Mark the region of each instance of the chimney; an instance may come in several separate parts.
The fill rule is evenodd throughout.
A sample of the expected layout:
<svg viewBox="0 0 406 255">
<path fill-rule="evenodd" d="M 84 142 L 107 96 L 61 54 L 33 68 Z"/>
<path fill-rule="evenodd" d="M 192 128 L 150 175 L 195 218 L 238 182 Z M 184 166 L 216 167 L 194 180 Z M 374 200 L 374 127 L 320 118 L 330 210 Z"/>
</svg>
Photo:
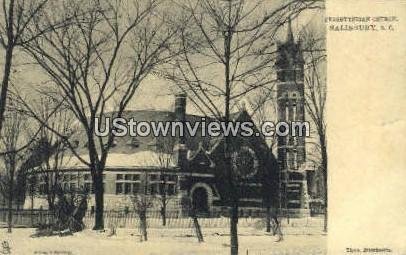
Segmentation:
<svg viewBox="0 0 406 255">
<path fill-rule="evenodd" d="M 187 159 L 186 136 L 185 138 L 186 132 L 185 124 L 186 118 L 186 105 L 187 95 L 184 93 L 180 93 L 175 95 L 175 110 L 174 108 L 175 120 L 177 122 L 181 122 L 183 125 L 183 131 L 184 131 L 183 135 L 181 135 L 179 129 L 176 129 L 176 133 L 174 147 L 174 159 L 176 166 L 181 167 L 179 168 L 184 169 L 186 167 Z"/>
</svg>

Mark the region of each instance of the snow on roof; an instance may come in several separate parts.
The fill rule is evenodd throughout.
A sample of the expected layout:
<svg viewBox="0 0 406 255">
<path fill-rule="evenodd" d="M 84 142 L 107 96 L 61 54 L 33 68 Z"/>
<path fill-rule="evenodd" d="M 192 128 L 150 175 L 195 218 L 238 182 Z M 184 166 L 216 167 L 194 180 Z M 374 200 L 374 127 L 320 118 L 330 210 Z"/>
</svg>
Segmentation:
<svg viewBox="0 0 406 255">
<path fill-rule="evenodd" d="M 129 154 L 119 153 L 109 153 L 107 158 L 105 168 L 144 168 L 158 167 L 160 168 L 175 167 L 174 161 L 172 155 L 172 154 L 150 151 L 141 151 Z M 72 156 L 70 160 L 62 165 L 61 165 L 60 169 L 68 169 L 89 168 L 76 157 Z M 89 162 L 89 155 L 79 155 L 87 162 Z"/>
</svg>

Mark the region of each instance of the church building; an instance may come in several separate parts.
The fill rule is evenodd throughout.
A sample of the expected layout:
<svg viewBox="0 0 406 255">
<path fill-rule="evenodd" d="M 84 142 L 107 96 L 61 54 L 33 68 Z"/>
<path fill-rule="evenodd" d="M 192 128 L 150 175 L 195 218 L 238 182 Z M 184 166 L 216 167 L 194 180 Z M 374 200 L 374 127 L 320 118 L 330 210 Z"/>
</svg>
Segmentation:
<svg viewBox="0 0 406 255">
<path fill-rule="evenodd" d="M 158 210 L 161 196 L 165 195 L 168 201 L 167 210 L 185 214 L 192 205 L 198 214 L 209 215 L 215 212 L 227 212 L 229 193 L 227 176 L 224 165 L 224 137 L 201 136 L 198 131 L 196 136 L 155 137 L 151 135 L 143 137 L 117 136 L 107 159 L 103 177 L 105 210 L 132 210 L 131 196 L 144 192 L 157 198 L 155 202 Z M 308 178 L 312 173 L 306 166 L 306 156 L 305 137 L 277 137 L 277 159 L 273 154 L 262 135 L 249 137 L 237 136 L 232 138 L 232 168 L 238 187 L 240 208 L 243 214 L 248 214 L 262 209 L 268 205 L 280 208 L 294 215 L 306 215 L 309 211 Z M 304 96 L 304 61 L 299 42 L 295 42 L 292 31 L 289 24 L 287 40 L 277 46 L 278 55 L 275 65 L 277 76 L 277 119 L 284 122 L 305 121 Z M 186 114 L 187 95 L 178 93 L 175 97 L 174 111 L 141 110 L 124 112 L 123 118 L 138 121 L 157 122 L 186 121 L 192 124 L 198 121 L 209 123 L 217 120 L 206 116 Z M 90 193 L 94 192 L 91 176 L 88 167 L 72 156 L 60 169 L 62 176 L 61 186 L 67 191 L 86 190 Z M 38 176 L 40 198 L 32 206 L 47 208 L 43 185 L 46 185 L 43 178 Z M 247 111 L 243 109 L 231 115 L 231 121 L 253 122 Z M 79 152 L 87 159 L 85 137 L 74 140 Z M 94 197 L 90 196 L 90 207 L 94 205 Z M 27 198 L 25 207 L 31 207 Z"/>
</svg>

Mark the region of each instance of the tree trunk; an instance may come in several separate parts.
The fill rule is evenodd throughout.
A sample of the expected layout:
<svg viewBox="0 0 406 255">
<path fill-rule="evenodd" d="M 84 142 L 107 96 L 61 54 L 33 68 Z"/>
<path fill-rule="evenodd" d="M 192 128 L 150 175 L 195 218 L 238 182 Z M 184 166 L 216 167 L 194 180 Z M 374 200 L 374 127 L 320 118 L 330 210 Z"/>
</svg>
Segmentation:
<svg viewBox="0 0 406 255">
<path fill-rule="evenodd" d="M 162 201 L 163 204 L 162 205 L 161 209 L 162 225 L 165 226 L 166 226 L 166 201 Z"/>
<path fill-rule="evenodd" d="M 238 205 L 239 195 L 237 192 L 237 188 L 234 182 L 234 176 L 232 167 L 231 162 L 231 143 L 229 135 L 225 135 L 224 144 L 224 155 L 225 160 L 224 164 L 227 175 L 228 181 L 231 208 L 230 217 L 230 249 L 231 255 L 238 255 L 238 231 L 237 227 L 238 221 Z M 229 25 L 227 32 L 224 33 L 224 47 L 225 87 L 225 96 L 224 101 L 225 107 L 224 115 L 224 120 L 227 124 L 230 120 L 231 89 L 230 71 L 231 45 L 233 32 L 231 27 Z M 231 10 L 231 0 L 229 3 L 229 7 Z"/>
<path fill-rule="evenodd" d="M 191 215 L 192 221 L 193 219 L 193 224 L 195 229 L 196 235 L 199 243 L 202 242 L 204 242 L 204 240 L 201 230 L 200 224 L 199 224 L 197 216 L 195 212 L 194 208 L 192 208 Z"/>
<path fill-rule="evenodd" d="M 266 209 L 266 232 L 269 233 L 271 232 L 271 210 L 270 206 L 267 206 Z"/>
<path fill-rule="evenodd" d="M 93 228 L 93 230 L 103 230 L 104 228 L 104 194 L 103 181 L 103 177 L 101 171 L 97 171 L 93 176 L 94 185 L 95 191 L 95 224 Z"/>
<path fill-rule="evenodd" d="M 15 1 L 11 0 L 9 3 L 8 14 L 8 18 L 7 23 L 8 21 L 7 32 L 7 43 L 5 59 L 4 70 L 0 98 L 0 132 L 2 129 L 5 109 L 6 107 L 7 96 L 10 76 L 12 64 L 12 60 L 14 47 L 14 20 L 14 9 Z"/>
<path fill-rule="evenodd" d="M 13 205 L 12 207 L 13 201 L 13 189 L 14 187 L 13 182 L 13 178 L 14 177 L 10 176 L 8 195 L 8 233 L 11 233 L 12 231 L 12 227 L 13 209 Z"/>
<path fill-rule="evenodd" d="M 234 178 L 233 170 L 231 165 L 230 150 L 231 150 L 230 145 L 229 138 L 230 137 L 226 136 L 224 141 L 225 159 L 225 168 L 227 173 L 228 179 L 229 198 L 230 212 L 230 255 L 238 255 L 238 204 L 239 196 L 236 185 L 234 183 Z M 225 118 L 228 119 L 228 117 Z"/>
<path fill-rule="evenodd" d="M 183 202 L 186 203 L 182 206 L 186 206 L 188 209 L 189 216 L 192 220 L 194 229 L 199 243 L 204 242 L 204 239 L 202 234 L 201 229 L 196 213 L 194 206 L 192 202 L 191 197 L 190 190 L 188 190 L 188 195 L 185 201 Z M 187 180 L 190 181 L 190 179 Z"/>
<path fill-rule="evenodd" d="M 328 177 L 327 173 L 327 169 L 326 169 L 324 170 L 323 171 L 323 175 L 324 189 L 324 193 L 325 199 L 324 197 L 325 202 L 324 215 L 324 232 L 327 232 L 328 230 L 328 180 L 327 182 Z"/>
<path fill-rule="evenodd" d="M 233 203 L 233 205 L 231 209 L 230 222 L 230 241 L 231 251 L 231 255 L 238 255 L 238 228 L 237 230 L 238 224 L 238 205 L 237 203 Z"/>
<path fill-rule="evenodd" d="M 33 217 L 34 213 L 33 215 L 34 207 L 34 197 L 33 193 L 34 194 L 32 190 L 31 193 L 31 211 L 30 215 L 31 225 L 32 226 L 34 225 L 34 221 Z"/>
<path fill-rule="evenodd" d="M 141 236 L 143 241 L 148 241 L 147 226 L 146 213 L 145 209 L 141 209 L 139 216 L 140 218 L 140 224 Z"/>
<path fill-rule="evenodd" d="M 275 213 L 272 217 L 275 225 L 274 228 L 274 234 L 277 234 L 278 236 L 278 241 L 282 241 L 283 239 L 283 234 L 281 228 L 281 223 L 279 222 L 276 214 Z"/>
<path fill-rule="evenodd" d="M 322 166 L 324 195 L 324 207 L 325 205 L 324 212 L 324 232 L 328 232 L 328 175 L 327 166 L 328 168 L 327 159 L 327 148 L 324 131 L 323 133 L 322 131 L 319 135 L 321 150 L 322 162 Z"/>
<path fill-rule="evenodd" d="M 47 195 L 47 199 L 48 207 L 51 212 L 53 212 L 55 208 L 54 201 L 54 195 L 55 191 L 53 187 L 50 188 L 49 179 L 48 177 L 47 179 L 47 185 L 46 183 L 47 191 L 46 189 Z"/>
</svg>

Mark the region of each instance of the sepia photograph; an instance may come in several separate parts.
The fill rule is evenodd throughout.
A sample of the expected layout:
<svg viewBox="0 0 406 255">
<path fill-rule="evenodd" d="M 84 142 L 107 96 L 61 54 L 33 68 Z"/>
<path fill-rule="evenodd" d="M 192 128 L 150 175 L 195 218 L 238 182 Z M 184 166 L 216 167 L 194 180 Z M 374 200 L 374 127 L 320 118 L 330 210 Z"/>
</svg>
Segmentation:
<svg viewBox="0 0 406 255">
<path fill-rule="evenodd" d="M 331 83 L 335 93 L 340 84 L 330 82 L 330 60 L 326 33 L 396 33 L 398 16 L 327 16 L 328 1 L 318 0 L 2 0 L 0 23 L 0 87 L 0 254 L 112 254 L 161 255 L 228 254 L 234 255 L 365 254 L 398 254 L 389 246 L 354 247 L 350 241 L 336 253 L 329 250 L 330 222 L 340 222 L 330 216 L 330 165 L 330 159 L 338 159 L 330 148 L 330 137 L 338 134 L 328 128 L 332 118 L 327 118 Z M 340 193 L 345 192 L 346 184 L 342 183 Z"/>
</svg>

